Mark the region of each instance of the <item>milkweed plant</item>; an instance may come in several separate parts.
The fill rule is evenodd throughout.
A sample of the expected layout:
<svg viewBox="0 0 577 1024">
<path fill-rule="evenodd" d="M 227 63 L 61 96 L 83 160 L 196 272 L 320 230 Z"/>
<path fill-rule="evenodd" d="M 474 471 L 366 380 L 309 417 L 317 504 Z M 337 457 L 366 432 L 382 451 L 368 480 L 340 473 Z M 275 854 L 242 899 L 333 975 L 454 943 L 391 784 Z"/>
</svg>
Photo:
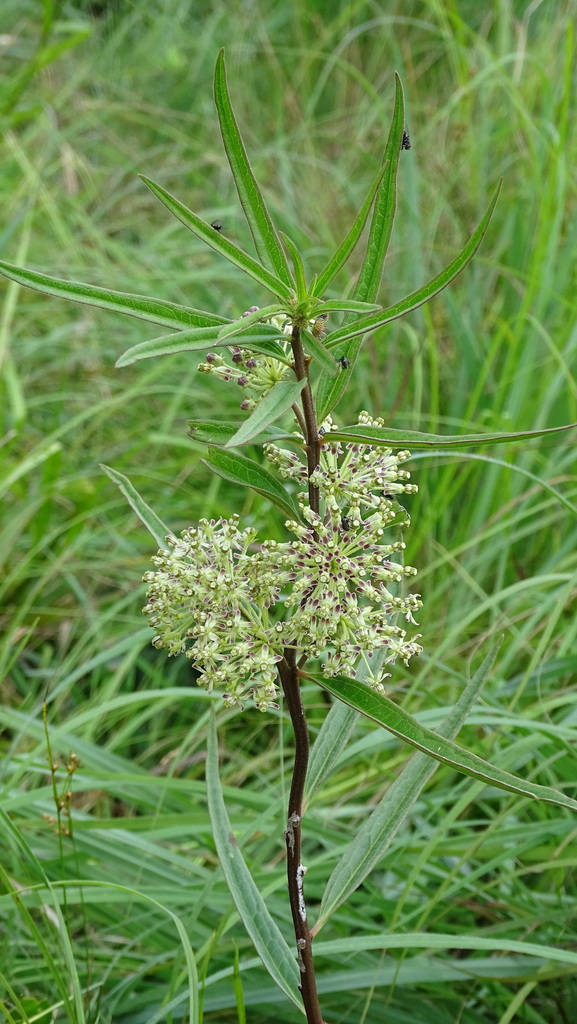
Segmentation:
<svg viewBox="0 0 577 1024">
<path fill-rule="evenodd" d="M 273 297 L 266 306 L 254 305 L 234 319 L 161 300 L 57 279 L 0 262 L 0 270 L 9 278 L 43 292 L 136 316 L 172 332 L 137 345 L 120 356 L 117 366 L 181 351 L 204 353 L 199 370 L 239 389 L 239 423 L 190 421 L 190 436 L 207 445 L 206 466 L 240 488 L 252 488 L 286 515 L 286 540 L 263 539 L 236 514 L 191 525 L 178 537 L 171 533 L 123 475 L 105 466 L 161 547 L 144 578 L 148 586 L 145 612 L 154 631 L 153 644 L 173 655 L 186 654 L 201 686 L 238 710 L 251 701 L 264 713 L 283 702 L 294 728 L 294 763 L 285 829 L 288 889 L 295 939 L 293 951 L 271 916 L 237 846 L 230 843 L 230 827 L 219 781 L 215 718 L 213 714 L 207 760 L 207 794 L 219 857 L 236 906 L 264 964 L 285 995 L 300 1007 L 310 1024 L 324 1024 L 315 981 L 312 939 L 330 915 L 364 879 L 404 821 L 438 761 L 502 788 L 577 809 L 577 803 L 557 791 L 519 779 L 458 746 L 454 739 L 492 666 L 497 650 L 491 650 L 436 734 L 421 725 L 386 693 L 393 688 L 395 668 L 421 654 L 418 618 L 427 614 L 411 584 L 418 570 L 405 564 L 402 532 L 410 523 L 405 505 L 416 488 L 406 467 L 412 449 L 501 442 L 547 432 L 447 437 L 390 428 L 384 418 L 360 411 L 355 424 L 340 424 L 336 407 L 351 379 L 362 342 L 372 332 L 420 306 L 450 283 L 472 258 L 486 231 L 499 190 L 463 250 L 434 279 L 388 308 L 379 303 L 378 294 L 395 213 L 397 175 L 402 151 L 410 148 L 400 79 L 395 75 L 395 100 L 390 130 L 380 165 L 350 230 L 326 265 L 308 282 L 301 256 L 292 239 L 275 228 L 248 160 L 229 96 L 223 51 L 216 63 L 214 94 L 224 147 L 257 253 L 253 257 L 227 237 L 220 222 L 207 223 L 158 184 L 143 176 L 144 183 L 192 233 L 251 277 L 258 301 L 264 291 Z M 309 925 L 301 850 L 305 789 L 320 784 L 346 744 L 355 712 L 363 713 L 419 750 L 387 792 L 387 810 L 377 807 L 343 855 L 327 885 L 315 926 Z M 301 681 L 315 681 L 335 698 L 309 759 L 309 737 Z M 351 298 L 332 298 L 331 284 L 356 247 L 368 222 L 368 240 Z M 262 447 L 262 459 L 248 458 L 241 449 L 248 444 Z M 375 827 L 386 815 L 398 817 L 394 830 Z M 190 1020 L 198 1020 L 199 1008 L 190 994 Z"/>
</svg>

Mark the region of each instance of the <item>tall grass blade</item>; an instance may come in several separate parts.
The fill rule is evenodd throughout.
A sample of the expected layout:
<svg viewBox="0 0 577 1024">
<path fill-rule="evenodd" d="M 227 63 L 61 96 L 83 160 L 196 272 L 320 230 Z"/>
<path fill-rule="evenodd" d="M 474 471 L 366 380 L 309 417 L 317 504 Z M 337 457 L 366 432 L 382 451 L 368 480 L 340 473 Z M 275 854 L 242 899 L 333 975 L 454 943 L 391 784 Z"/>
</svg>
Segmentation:
<svg viewBox="0 0 577 1024">
<path fill-rule="evenodd" d="M 264 965 L 276 983 L 294 1004 L 302 1009 L 298 988 L 300 977 L 295 958 L 280 931 L 271 916 L 236 843 L 224 801 L 219 775 L 216 718 L 213 708 L 208 735 L 206 776 L 208 807 L 213 829 L 214 838 L 220 863 L 237 910 Z"/>
<path fill-rule="evenodd" d="M 323 896 L 318 920 L 315 926 L 315 933 L 363 881 L 386 852 L 427 783 L 437 768 L 437 763 L 425 753 L 419 752 L 414 754 L 391 785 L 377 807 L 361 826 L 356 835 L 344 852 L 328 882 Z M 467 717 L 493 667 L 501 641 L 499 640 L 488 653 L 477 671 L 469 682 L 455 705 L 439 727 L 439 734 L 452 739 L 457 734 Z"/>
</svg>

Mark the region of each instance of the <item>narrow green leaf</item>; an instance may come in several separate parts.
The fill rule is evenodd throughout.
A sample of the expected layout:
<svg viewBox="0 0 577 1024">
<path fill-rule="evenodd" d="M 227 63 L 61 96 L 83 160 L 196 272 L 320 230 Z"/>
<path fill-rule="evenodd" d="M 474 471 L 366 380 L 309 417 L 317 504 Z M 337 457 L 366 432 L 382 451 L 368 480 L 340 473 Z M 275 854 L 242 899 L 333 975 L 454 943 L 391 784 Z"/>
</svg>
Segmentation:
<svg viewBox="0 0 577 1024">
<path fill-rule="evenodd" d="M 210 448 L 206 460 L 201 460 L 212 470 L 225 479 L 245 487 L 249 487 L 266 498 L 292 520 L 300 521 L 300 514 L 287 492 L 275 477 L 253 460 L 232 451 L 216 448 Z"/>
<path fill-rule="evenodd" d="M 513 952 L 555 962 L 577 966 L 577 953 L 573 950 L 568 950 L 548 945 L 498 937 L 492 929 L 488 928 L 489 936 L 434 932 L 368 933 L 364 931 L 362 935 L 356 936 L 346 935 L 341 938 L 315 943 L 315 953 L 320 956 L 331 958 L 344 954 L 365 952 L 369 950 L 400 949 L 406 950 L 420 948 L 430 950 L 486 950 L 492 952 Z"/>
<path fill-rule="evenodd" d="M 384 172 L 377 191 L 367 247 L 358 280 L 352 298 L 366 302 L 374 302 L 378 294 L 393 226 L 396 210 L 397 174 L 405 121 L 403 88 L 399 76 L 395 71 L 395 97 L 393 113 L 383 159 Z"/>
<path fill-rule="evenodd" d="M 261 327 L 256 326 L 237 336 L 234 342 L 227 338 L 223 339 L 219 338 L 219 327 L 197 328 L 148 340 L 131 347 L 120 356 L 115 365 L 120 368 L 141 360 L 186 351 L 207 351 L 214 348 L 231 347 L 232 344 L 238 344 L 251 350 L 271 357 L 283 362 L 288 366 L 292 365 L 292 361 L 275 339 L 282 337 L 275 328 Z"/>
<path fill-rule="evenodd" d="M 416 801 L 437 768 L 437 762 L 425 753 L 416 751 L 391 784 L 375 809 L 361 825 L 354 838 L 343 853 L 330 878 L 324 892 L 319 917 L 314 929 L 316 933 L 334 912 L 364 880 L 383 856 L 409 815 Z M 501 642 L 501 637 L 493 645 L 475 674 L 465 687 L 457 702 L 439 727 L 439 734 L 452 740 L 458 734 L 493 667 Z M 329 715 L 342 703 L 337 700 Z"/>
<path fill-rule="evenodd" d="M 211 714 L 207 745 L 206 778 L 208 807 L 219 861 L 236 908 L 251 940 L 265 967 L 275 982 L 294 1004 L 302 1010 L 302 1004 L 298 990 L 300 975 L 296 961 L 288 945 L 268 911 L 263 898 L 245 862 L 234 836 L 224 801 L 219 775 L 216 717 L 213 708 Z"/>
<path fill-rule="evenodd" d="M 324 302 L 321 308 L 322 312 L 339 311 L 345 311 L 363 313 L 379 310 L 383 308 L 380 303 L 375 303 L 363 302 L 352 299 L 340 300 L 334 300 L 330 299 Z"/>
<path fill-rule="evenodd" d="M 9 463 L 11 466 L 10 470 L 6 476 L 0 478 L 0 498 L 21 478 L 31 472 L 53 455 L 62 451 L 62 444 L 58 442 L 47 443 L 46 441 L 42 441 L 37 447 L 32 449 L 30 453 L 24 457 Z"/>
<path fill-rule="evenodd" d="M 387 165 L 383 165 L 379 170 L 371 186 L 360 210 L 352 226 L 347 235 L 316 280 L 311 283 L 311 294 L 321 296 L 347 261 L 356 246 L 364 227 L 377 190 Z"/>
<path fill-rule="evenodd" d="M 408 446 L 412 449 L 443 448 L 450 448 L 474 445 L 499 444 L 540 437 L 577 428 L 577 423 L 557 427 L 526 431 L 454 435 L 439 435 L 397 428 L 353 426 L 331 430 L 324 435 L 323 441 L 339 440 L 349 442 L 380 446 L 399 447 Z"/>
<path fill-rule="evenodd" d="M 360 273 L 352 298 L 364 302 L 374 302 L 378 294 L 396 211 L 397 174 L 405 121 L 403 91 L 399 76 L 395 73 L 395 104 L 383 159 L 384 170 L 377 191 L 367 246 Z M 318 419 L 322 422 L 340 400 L 348 384 L 348 376 L 340 375 L 331 381 L 321 376 L 318 384 L 316 401 Z M 335 355 L 337 359 L 345 356 L 353 370 L 361 343 L 351 340 L 346 346 L 340 345 Z M 356 322 L 355 313 L 348 313 L 339 331 L 346 333 L 349 324 Z"/>
<path fill-rule="evenodd" d="M 214 97 L 224 145 L 242 207 L 248 222 L 259 259 L 266 268 L 284 283 L 285 291 L 290 291 L 294 285 L 283 249 L 248 159 L 234 114 L 228 90 L 224 54 L 222 48 L 216 62 L 214 86 Z"/>
<path fill-rule="evenodd" d="M 166 538 L 174 535 L 149 506 L 126 476 L 104 464 L 100 464 L 100 467 L 117 486 L 139 518 L 155 540 L 159 548 L 166 549 Z"/>
<path fill-rule="evenodd" d="M 238 429 L 238 425 L 214 421 L 188 420 L 187 424 L 189 428 L 188 435 L 194 440 L 204 444 L 225 447 Z M 250 443 L 261 444 L 291 438 L 291 431 L 269 426 Z"/>
<path fill-rule="evenodd" d="M 297 293 L 297 298 L 301 301 L 306 298 L 308 294 L 305 275 L 304 265 L 299 251 L 297 247 L 290 237 L 285 232 L 280 232 L 281 237 L 290 253 L 293 264 Z"/>
<path fill-rule="evenodd" d="M 240 333 L 253 325 L 259 324 L 261 321 L 270 317 L 284 312 L 284 307 L 277 303 L 262 308 L 252 313 L 249 313 L 226 324 L 220 330 L 219 337 L 223 339 L 234 335 Z M 276 330 L 276 328 L 266 324 L 262 324 L 261 326 L 269 329 Z"/>
<path fill-rule="evenodd" d="M 316 394 L 316 411 L 318 422 L 322 423 L 338 403 L 345 391 L 356 362 L 363 340 L 362 338 L 354 338 L 332 350 L 336 361 L 347 360 L 349 367 L 348 375 L 340 375 L 331 381 L 322 375 L 319 381 Z"/>
<path fill-rule="evenodd" d="M 552 788 L 531 783 L 495 766 L 422 725 L 407 712 L 387 697 L 377 692 L 361 682 L 344 676 L 338 676 L 328 679 L 318 676 L 317 682 L 334 695 L 399 737 L 435 759 L 449 765 L 456 770 L 488 784 L 492 784 L 502 789 L 576 810 L 577 802 Z"/>
<path fill-rule="evenodd" d="M 428 301 L 451 283 L 470 261 L 479 247 L 486 231 L 501 189 L 500 182 L 483 218 L 467 243 L 455 259 L 434 278 L 425 285 L 390 307 L 340 328 L 327 337 L 326 344 L 330 348 L 359 335 L 375 330 L 417 308 Z"/>
<path fill-rule="evenodd" d="M 305 379 L 298 381 L 280 381 L 259 401 L 256 407 L 248 418 L 239 428 L 227 444 L 227 448 L 243 445 L 251 441 L 292 406 L 297 400 L 306 383 Z"/>
<path fill-rule="evenodd" d="M 141 174 L 141 179 L 175 217 L 179 220 L 194 234 L 216 251 L 248 274 L 259 283 L 280 297 L 289 298 L 292 290 L 281 279 L 214 228 L 191 211 L 161 186 Z"/>
<path fill-rule="evenodd" d="M 181 328 L 202 327 L 226 324 L 229 320 L 211 313 L 181 306 L 164 300 L 128 293 L 124 293 L 101 287 L 79 282 L 66 281 L 0 261 L 0 273 L 20 284 L 45 294 L 125 314 L 167 327 Z"/>
<path fill-rule="evenodd" d="M 318 363 L 321 370 L 332 377 L 341 371 L 341 367 L 333 355 L 326 350 L 322 342 L 314 337 L 310 331 L 303 331 L 302 334 L 304 347 L 307 353 Z"/>
<path fill-rule="evenodd" d="M 358 713 L 343 702 L 337 700 L 333 704 L 325 718 L 311 750 L 311 756 L 307 776 L 304 803 L 306 808 L 311 798 L 329 776 L 348 742 L 358 718 Z"/>
</svg>

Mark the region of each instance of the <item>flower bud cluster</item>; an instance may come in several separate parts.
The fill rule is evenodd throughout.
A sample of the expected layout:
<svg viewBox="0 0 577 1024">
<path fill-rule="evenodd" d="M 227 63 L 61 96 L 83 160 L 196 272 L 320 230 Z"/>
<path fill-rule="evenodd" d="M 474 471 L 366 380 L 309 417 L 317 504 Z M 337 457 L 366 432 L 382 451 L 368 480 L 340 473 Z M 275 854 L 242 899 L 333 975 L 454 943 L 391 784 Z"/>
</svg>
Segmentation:
<svg viewBox="0 0 577 1024">
<path fill-rule="evenodd" d="M 241 704 L 250 695 L 262 711 L 274 705 L 277 694 L 276 669 L 286 647 L 321 661 L 324 677 L 340 674 L 354 676 L 360 658 L 366 661 L 365 679 L 378 690 L 384 690 L 385 668 L 400 660 L 405 664 L 423 648 L 396 621 L 400 618 L 415 626 L 414 614 L 422 606 L 418 595 L 400 593 L 404 579 L 416 575 L 416 569 L 402 564 L 403 540 L 388 542 L 385 533 L 394 525 L 408 525 L 408 514 L 397 502 L 398 495 L 416 491 L 402 465 L 410 454 L 365 444 L 325 442 L 321 448 L 320 462 L 311 478 L 320 491 L 322 516 L 310 509 L 306 493 L 298 495 L 302 520 L 285 523 L 294 539 L 286 542 L 267 541 L 257 545 L 254 530 L 238 530 L 238 516 L 216 522 L 201 520 L 197 529 L 186 530 L 180 540 L 169 539 L 169 548 L 154 559 L 157 569 L 144 577 L 149 584 L 147 613 L 158 634 L 153 642 L 173 654 L 185 652 L 201 675 L 200 685 L 223 688 L 227 704 Z M 285 479 L 307 483 L 307 469 L 295 453 L 267 444 L 265 454 Z M 382 670 L 371 673 L 370 654 L 383 650 Z M 361 412 L 359 425 L 382 426 L 384 422 Z M 329 419 L 323 425 L 325 434 L 333 427 Z M 302 437 L 295 433 L 295 444 L 302 445 Z"/>
<path fill-rule="evenodd" d="M 255 538 L 255 530 L 238 530 L 238 515 L 229 520 L 200 520 L 198 527 L 185 530 L 179 539 L 167 537 L 168 550 L 161 550 L 153 560 L 157 570 L 145 574 L 144 579 L 149 585 L 144 611 L 157 634 L 153 641 L 154 646 L 167 649 L 170 655 L 185 653 L 201 676 L 201 683 L 210 693 L 214 687 L 225 690 L 225 702 L 230 705 L 239 704 L 250 695 L 262 711 L 272 706 L 277 693 L 276 680 L 276 664 L 283 659 L 280 650 L 271 648 L 268 625 L 268 609 L 279 597 L 279 579 L 273 568 L 269 571 L 248 551 Z"/>
<path fill-rule="evenodd" d="M 198 365 L 198 371 L 205 373 L 210 373 L 224 381 L 233 381 L 248 394 L 239 405 L 243 411 L 251 412 L 262 398 L 280 381 L 294 378 L 292 368 L 283 361 L 233 345 L 226 351 L 230 362 L 219 353 L 209 352 L 205 362 Z M 292 321 L 283 314 L 263 318 L 262 323 L 272 325 L 289 338 L 292 333 Z M 319 336 L 317 324 L 324 323 L 325 317 L 310 320 L 309 325 L 312 332 Z M 279 343 L 288 357 L 290 354 L 290 343 L 280 340 Z M 246 317 L 258 311 L 259 306 L 252 306 L 240 316 Z"/>
</svg>

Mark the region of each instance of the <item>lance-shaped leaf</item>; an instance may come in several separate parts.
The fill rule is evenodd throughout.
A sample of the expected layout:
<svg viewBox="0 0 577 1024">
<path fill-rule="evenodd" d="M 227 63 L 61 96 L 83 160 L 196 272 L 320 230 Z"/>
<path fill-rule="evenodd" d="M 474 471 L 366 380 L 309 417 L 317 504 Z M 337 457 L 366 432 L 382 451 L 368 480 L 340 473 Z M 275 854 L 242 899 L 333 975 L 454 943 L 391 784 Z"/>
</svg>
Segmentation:
<svg viewBox="0 0 577 1024">
<path fill-rule="evenodd" d="M 174 535 L 150 507 L 125 475 L 104 464 L 100 464 L 101 468 L 118 487 L 141 521 L 153 537 L 160 548 L 166 548 L 166 538 Z"/>
<path fill-rule="evenodd" d="M 224 54 L 224 49 L 221 49 L 216 64 L 214 86 L 214 96 L 223 142 L 243 210 L 247 219 L 259 259 L 263 265 L 277 278 L 284 283 L 286 295 L 292 290 L 294 284 L 285 254 L 248 159 L 232 107 L 228 90 Z"/>
<path fill-rule="evenodd" d="M 331 693 L 385 728 L 417 749 L 463 773 L 483 782 L 511 792 L 577 810 L 577 801 L 549 787 L 537 785 L 494 766 L 448 739 L 427 728 L 387 697 L 359 681 L 345 676 L 336 676 L 328 679 L 318 676 L 315 680 Z"/>
<path fill-rule="evenodd" d="M 181 306 L 161 299 L 116 291 L 102 287 L 80 282 L 73 282 L 55 278 L 41 273 L 0 261 L 0 272 L 17 283 L 45 294 L 132 316 L 163 326 L 177 329 L 200 328 L 229 323 L 228 319 L 208 312 Z"/>
<path fill-rule="evenodd" d="M 325 342 L 328 348 L 339 345 L 353 337 L 373 331 L 417 308 L 425 303 L 451 283 L 470 261 L 479 247 L 486 231 L 501 189 L 500 182 L 486 212 L 470 239 L 455 259 L 428 283 L 395 304 L 369 316 L 359 319 L 352 324 L 343 326 L 328 336 Z"/>
<path fill-rule="evenodd" d="M 372 303 L 364 302 L 353 299 L 337 300 L 329 299 L 322 303 L 321 312 L 340 311 L 360 313 L 368 313 L 372 311 L 381 310 L 383 307 L 378 303 Z"/>
<path fill-rule="evenodd" d="M 360 273 L 352 298 L 362 302 L 374 302 L 378 294 L 396 211 L 396 188 L 398 165 L 404 129 L 404 101 L 402 87 L 399 77 L 395 73 L 395 104 L 383 160 L 384 171 L 377 190 L 367 246 Z M 346 389 L 348 377 L 341 375 L 330 381 L 321 376 L 317 390 L 316 401 L 318 418 L 321 423 L 339 401 Z M 353 369 L 361 343 L 352 341 L 345 346 L 340 344 L 335 354 L 336 358 L 346 357 Z M 347 326 L 359 319 L 352 313 L 347 313 L 340 331 L 346 332 Z"/>
<path fill-rule="evenodd" d="M 335 701 L 325 718 L 312 747 L 307 774 L 305 792 L 305 805 L 309 803 L 311 796 L 324 782 L 339 759 L 358 718 L 358 713 L 340 701 Z M 383 648 L 373 653 L 370 663 L 370 670 L 374 673 L 379 672 L 384 661 L 385 649 Z M 366 658 L 361 655 L 357 663 L 357 678 L 364 679 L 369 664 Z"/>
<path fill-rule="evenodd" d="M 322 342 L 314 337 L 312 333 L 308 331 L 303 331 L 302 336 L 304 347 L 306 351 L 319 365 L 320 370 L 332 377 L 341 371 L 341 367 L 333 355 L 326 350 Z"/>
<path fill-rule="evenodd" d="M 384 172 L 378 188 L 371 223 L 367 247 L 358 280 L 353 293 L 353 298 L 365 302 L 374 302 L 379 290 L 396 211 L 397 173 L 405 122 L 403 89 L 399 76 L 395 72 L 395 99 L 392 119 L 383 159 Z"/>
<path fill-rule="evenodd" d="M 410 813 L 413 806 L 438 766 L 437 762 L 422 752 L 415 752 L 389 787 L 377 806 L 361 825 L 338 862 L 328 882 L 323 895 L 319 918 L 313 931 L 317 933 L 331 915 L 365 879 L 388 849 Z M 502 638 L 498 638 L 475 674 L 464 688 L 459 698 L 439 727 L 439 734 L 450 739 L 454 738 L 465 721 L 493 667 Z M 341 701 L 335 701 L 327 719 L 340 709 L 356 716 L 355 712 Z M 383 657 L 378 650 L 373 657 L 377 672 L 381 666 Z M 338 720 L 346 721 L 341 710 Z"/>
<path fill-rule="evenodd" d="M 289 252 L 293 263 L 297 295 L 298 300 L 302 300 L 306 298 L 308 293 L 306 283 L 304 265 L 299 251 L 297 247 L 290 237 L 285 233 L 281 232 L 281 237 Z"/>
<path fill-rule="evenodd" d="M 292 361 L 275 339 L 282 337 L 274 327 L 268 328 L 263 325 L 262 329 L 257 326 L 237 336 L 234 342 L 227 338 L 221 339 L 219 333 L 219 326 L 194 329 L 147 340 L 131 347 L 120 356 L 115 365 L 120 368 L 141 360 L 186 351 L 206 351 L 210 348 L 229 347 L 236 344 L 284 362 L 288 366 L 292 365 Z"/>
<path fill-rule="evenodd" d="M 232 482 L 244 487 L 249 487 L 264 497 L 281 510 L 284 514 L 297 521 L 301 519 L 299 511 L 284 488 L 274 476 L 253 460 L 234 452 L 218 448 L 210 448 L 206 460 L 200 460 L 218 475 Z"/>
<path fill-rule="evenodd" d="M 348 365 L 349 371 L 348 376 L 343 374 L 330 381 L 326 376 L 321 376 L 316 393 L 316 406 L 318 423 L 322 423 L 338 403 L 346 389 L 350 375 L 353 370 L 363 342 L 363 338 L 353 338 L 349 342 L 332 349 L 331 353 L 335 356 L 335 360 Z"/>
<path fill-rule="evenodd" d="M 260 400 L 249 417 L 239 428 L 227 444 L 227 448 L 245 444 L 252 440 L 291 407 L 298 398 L 306 383 L 306 379 L 299 381 L 280 381 Z"/>
<path fill-rule="evenodd" d="M 325 267 L 311 285 L 311 293 L 317 296 L 321 296 L 344 265 L 353 251 L 359 239 L 364 227 L 377 190 L 387 165 L 383 165 L 379 170 L 359 211 L 352 226 L 347 235 Z"/>
<path fill-rule="evenodd" d="M 239 333 L 251 326 L 257 324 L 262 320 L 268 319 L 270 317 L 284 312 L 284 307 L 277 303 L 262 308 L 238 318 L 226 324 L 220 329 L 219 336 L 223 340 Z M 263 324 L 263 328 L 269 325 Z"/>
<path fill-rule="evenodd" d="M 194 234 L 223 256 L 248 274 L 259 283 L 280 297 L 289 298 L 292 290 L 281 279 L 238 246 L 191 211 L 161 186 L 141 174 L 142 180 L 174 216 Z"/>
<path fill-rule="evenodd" d="M 244 859 L 234 836 L 224 801 L 219 775 L 218 756 L 218 743 L 215 714 L 213 708 L 208 733 L 206 768 L 206 779 L 208 806 L 219 862 L 238 913 L 265 967 L 281 990 L 302 1010 L 302 1004 L 298 990 L 300 976 L 296 960 L 276 924 L 270 916 L 263 898 Z"/>
<path fill-rule="evenodd" d="M 413 449 L 444 448 L 451 448 L 475 445 L 499 444 L 545 436 L 577 428 L 577 423 L 557 427 L 526 431 L 453 435 L 440 435 L 389 427 L 376 427 L 352 426 L 328 431 L 323 437 L 323 441 L 335 440 L 379 446 L 400 447 L 408 446 Z"/>
<path fill-rule="evenodd" d="M 215 421 L 188 420 L 187 424 L 189 428 L 188 435 L 195 441 L 212 446 L 225 447 L 230 440 L 238 430 L 238 425 Z M 249 443 L 261 444 L 289 439 L 295 440 L 292 436 L 290 431 L 275 427 L 269 426 Z"/>
</svg>

